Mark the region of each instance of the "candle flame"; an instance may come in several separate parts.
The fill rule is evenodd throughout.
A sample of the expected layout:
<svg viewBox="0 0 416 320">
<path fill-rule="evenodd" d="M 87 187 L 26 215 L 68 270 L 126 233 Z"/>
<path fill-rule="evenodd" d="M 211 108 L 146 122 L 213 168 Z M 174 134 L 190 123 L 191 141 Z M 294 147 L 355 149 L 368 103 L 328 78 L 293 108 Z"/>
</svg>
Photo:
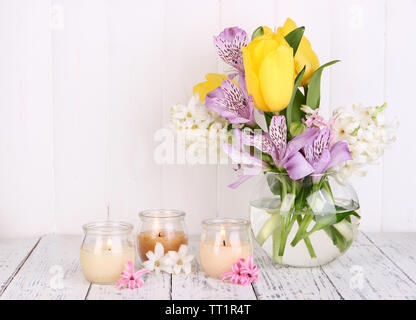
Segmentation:
<svg viewBox="0 0 416 320">
<path fill-rule="evenodd" d="M 226 238 L 225 237 L 226 232 L 225 231 L 224 226 L 221 226 L 220 234 L 222 239 Z"/>
<path fill-rule="evenodd" d="M 226 232 L 223 225 L 222 227 L 221 225 L 220 229 L 220 233 L 222 245 L 225 247 L 226 245 L 225 236 Z"/>
<path fill-rule="evenodd" d="M 109 237 L 107 240 L 107 249 L 110 250 L 112 249 L 112 239 Z"/>
</svg>

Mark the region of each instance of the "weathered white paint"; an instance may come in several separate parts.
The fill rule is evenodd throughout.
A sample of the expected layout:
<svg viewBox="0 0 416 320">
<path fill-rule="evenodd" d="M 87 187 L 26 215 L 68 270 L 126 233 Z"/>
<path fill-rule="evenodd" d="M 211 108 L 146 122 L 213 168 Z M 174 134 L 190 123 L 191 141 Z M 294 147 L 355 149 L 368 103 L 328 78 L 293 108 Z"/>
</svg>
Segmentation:
<svg viewBox="0 0 416 320">
<path fill-rule="evenodd" d="M 257 297 L 262 300 L 279 299 L 341 299 L 337 293 L 335 288 L 320 268 L 291 268 L 283 267 L 274 262 L 262 249 L 257 246 L 255 253 L 255 262 L 258 266 L 260 270 L 260 278 L 253 284 Z"/>
<path fill-rule="evenodd" d="M 381 252 L 385 255 L 399 268 L 414 282 L 416 283 L 416 237 L 415 233 L 368 233 L 367 236 L 370 241 L 379 248 Z"/>
<path fill-rule="evenodd" d="M 0 240 L 0 295 L 11 281 L 14 276 L 18 271 L 39 240 L 40 239 L 34 238 L 30 239 L 18 239 L 14 240 L 8 239 L 4 239 Z"/>
<path fill-rule="evenodd" d="M 227 26 L 239 25 L 250 33 L 258 25 L 280 26 L 289 15 L 299 24 L 307 26 L 306 33 L 322 63 L 339 58 L 343 61 L 323 73 L 322 106 L 326 114 L 335 107 L 361 101 L 367 104 L 389 103 L 388 114 L 399 118 L 401 124 L 396 145 L 387 151 L 383 166 L 371 168 L 367 178 L 352 179 L 362 201 L 362 230 L 416 231 L 416 208 L 411 198 L 416 179 L 411 169 L 416 150 L 413 138 L 415 111 L 410 102 L 412 78 L 416 70 L 412 55 L 416 45 L 403 30 L 408 30 L 416 11 L 416 3 L 411 0 L 315 0 L 264 0 L 253 3 L 247 0 L 186 0 L 168 1 L 60 0 L 19 1 L 5 0 L 0 2 L 0 129 L 0 177 L 0 238 L 38 236 L 51 232 L 66 233 L 81 233 L 81 224 L 87 221 L 105 218 L 109 206 L 111 217 L 137 223 L 137 212 L 148 207 L 173 207 L 187 211 L 188 230 L 197 234 L 202 219 L 218 215 L 247 217 L 247 204 L 256 181 L 251 181 L 237 190 L 230 190 L 225 186 L 235 180 L 230 166 L 200 165 L 158 165 L 153 161 L 154 132 L 168 122 L 169 106 L 179 101 L 187 102 L 194 84 L 202 80 L 206 72 L 224 72 L 212 44 L 212 37 Z"/>
<path fill-rule="evenodd" d="M 400 270 L 393 261 L 396 259 L 403 259 L 403 255 L 399 257 L 395 256 L 388 257 L 388 255 L 382 253 L 379 248 L 374 245 L 360 245 L 352 248 L 344 255 L 330 264 L 322 267 L 322 269 L 329 278 L 341 296 L 345 299 L 373 299 L 377 300 L 382 299 L 410 299 L 414 300 L 416 297 L 416 283 Z M 415 233 L 411 236 L 415 239 Z"/>
<path fill-rule="evenodd" d="M 43 237 L 19 271 L 14 277 L 12 282 L 8 285 L 0 299 L 15 299 L 30 300 L 35 299 L 42 300 L 85 299 L 90 285 L 84 278 L 79 263 L 81 237 L 77 236 L 60 236 L 50 235 Z"/>
<path fill-rule="evenodd" d="M 218 280 L 207 278 L 195 260 L 193 267 L 193 273 L 189 275 L 174 275 L 146 276 L 144 286 L 138 290 L 117 290 L 114 285 L 91 285 L 83 279 L 79 264 L 79 253 L 80 237 L 72 236 L 44 236 L 32 252 L 31 251 L 37 240 L 9 240 L 0 242 L 0 283 L 5 283 L 4 294 L 0 288 L 0 299 L 133 299 L 137 300 L 146 299 L 284 299 L 359 299 L 416 299 L 416 281 L 414 252 L 416 233 L 400 234 L 388 234 L 373 233 L 366 235 L 361 233 L 354 244 L 344 256 L 321 268 L 288 268 L 275 265 L 263 251 L 257 248 L 255 252 L 255 263 L 260 267 L 260 279 L 251 286 L 245 287 L 224 283 Z M 198 236 L 190 236 L 190 252 L 198 254 Z M 59 276 L 63 275 L 63 288 L 57 288 Z"/>
<path fill-rule="evenodd" d="M 117 289 L 115 285 L 98 285 L 92 284 L 87 296 L 86 299 L 91 300 L 167 300 L 171 299 L 170 291 L 171 285 L 171 275 L 167 274 L 162 274 L 158 275 L 147 275 L 142 278 L 146 282 L 140 290 L 121 289 Z"/>
</svg>

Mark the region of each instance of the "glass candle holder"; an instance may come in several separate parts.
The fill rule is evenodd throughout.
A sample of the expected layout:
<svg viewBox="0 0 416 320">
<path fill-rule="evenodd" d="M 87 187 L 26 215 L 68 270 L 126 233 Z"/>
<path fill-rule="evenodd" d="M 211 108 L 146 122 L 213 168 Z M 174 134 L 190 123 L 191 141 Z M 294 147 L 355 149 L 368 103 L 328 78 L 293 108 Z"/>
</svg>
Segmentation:
<svg viewBox="0 0 416 320">
<path fill-rule="evenodd" d="M 224 273 L 232 270 L 232 265 L 236 263 L 241 257 L 247 260 L 248 256 L 252 254 L 252 240 L 249 221 L 244 219 L 213 218 L 202 221 L 202 231 L 199 250 L 201 267 L 208 276 L 218 278 Z"/>
<path fill-rule="evenodd" d="M 139 255 L 142 261 L 147 260 L 146 253 L 149 251 L 153 251 L 157 242 L 161 243 L 163 245 L 165 253 L 169 251 L 178 251 L 181 245 L 189 243 L 184 220 L 185 213 L 177 210 L 171 210 L 157 209 L 155 210 L 146 210 L 139 213 L 140 220 L 140 224 L 137 235 L 137 246 Z"/>
<path fill-rule="evenodd" d="M 82 271 L 86 280 L 93 283 L 106 284 L 114 283 L 121 278 L 121 273 L 125 268 L 125 264 L 129 261 L 135 262 L 135 251 L 133 231 L 133 227 L 130 223 L 111 221 L 103 221 L 101 222 L 93 222 L 83 225 L 83 229 L 85 234 L 81 247 L 80 260 Z"/>
</svg>

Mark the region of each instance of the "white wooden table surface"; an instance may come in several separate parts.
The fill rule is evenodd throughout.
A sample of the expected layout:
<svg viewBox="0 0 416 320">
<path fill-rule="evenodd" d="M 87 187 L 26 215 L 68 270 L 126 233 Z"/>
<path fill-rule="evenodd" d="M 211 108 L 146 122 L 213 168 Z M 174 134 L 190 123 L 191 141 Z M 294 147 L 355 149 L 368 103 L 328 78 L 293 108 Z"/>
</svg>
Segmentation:
<svg viewBox="0 0 416 320">
<path fill-rule="evenodd" d="M 260 250 L 255 250 L 255 263 L 260 267 L 260 279 L 251 286 L 245 287 L 230 284 L 206 277 L 196 261 L 193 266 L 193 273 L 189 275 L 176 275 L 162 274 L 158 276 L 145 276 L 145 286 L 138 290 L 118 290 L 112 285 L 96 285 L 88 283 L 83 277 L 79 263 L 80 236 L 47 235 L 36 239 L 12 240 L 0 240 L 0 299 L 180 299 L 309 299 L 416 299 L 416 233 L 360 233 L 352 248 L 341 258 L 325 266 L 317 268 L 287 268 L 276 265 Z M 190 242 L 191 250 L 197 257 L 198 237 L 191 237 Z"/>
</svg>

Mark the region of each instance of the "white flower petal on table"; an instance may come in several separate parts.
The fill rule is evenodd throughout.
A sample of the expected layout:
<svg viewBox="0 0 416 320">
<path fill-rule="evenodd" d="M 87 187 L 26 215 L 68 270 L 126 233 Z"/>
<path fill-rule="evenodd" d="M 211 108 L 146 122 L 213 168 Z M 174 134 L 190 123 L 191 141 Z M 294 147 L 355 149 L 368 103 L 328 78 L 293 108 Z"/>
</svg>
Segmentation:
<svg viewBox="0 0 416 320">
<path fill-rule="evenodd" d="M 156 257 L 154 253 L 152 252 L 154 251 L 148 251 L 146 254 L 146 258 L 147 256 L 148 260 L 155 261 L 156 259 Z"/>
<path fill-rule="evenodd" d="M 144 268 L 149 270 L 152 271 L 156 268 L 155 267 L 154 261 L 150 260 L 148 260 L 142 263 L 142 264 Z"/>
<path fill-rule="evenodd" d="M 189 256 L 185 256 L 182 260 L 183 264 L 188 264 L 194 259 L 194 255 L 187 255 Z"/>
<path fill-rule="evenodd" d="M 187 265 L 186 263 L 183 267 L 183 271 L 184 269 L 185 274 L 187 274 L 191 273 L 192 267 L 192 266 L 189 262 Z"/>
<path fill-rule="evenodd" d="M 188 250 L 188 246 L 186 245 L 181 245 L 178 251 L 178 255 L 181 257 L 185 257 Z"/>
</svg>

